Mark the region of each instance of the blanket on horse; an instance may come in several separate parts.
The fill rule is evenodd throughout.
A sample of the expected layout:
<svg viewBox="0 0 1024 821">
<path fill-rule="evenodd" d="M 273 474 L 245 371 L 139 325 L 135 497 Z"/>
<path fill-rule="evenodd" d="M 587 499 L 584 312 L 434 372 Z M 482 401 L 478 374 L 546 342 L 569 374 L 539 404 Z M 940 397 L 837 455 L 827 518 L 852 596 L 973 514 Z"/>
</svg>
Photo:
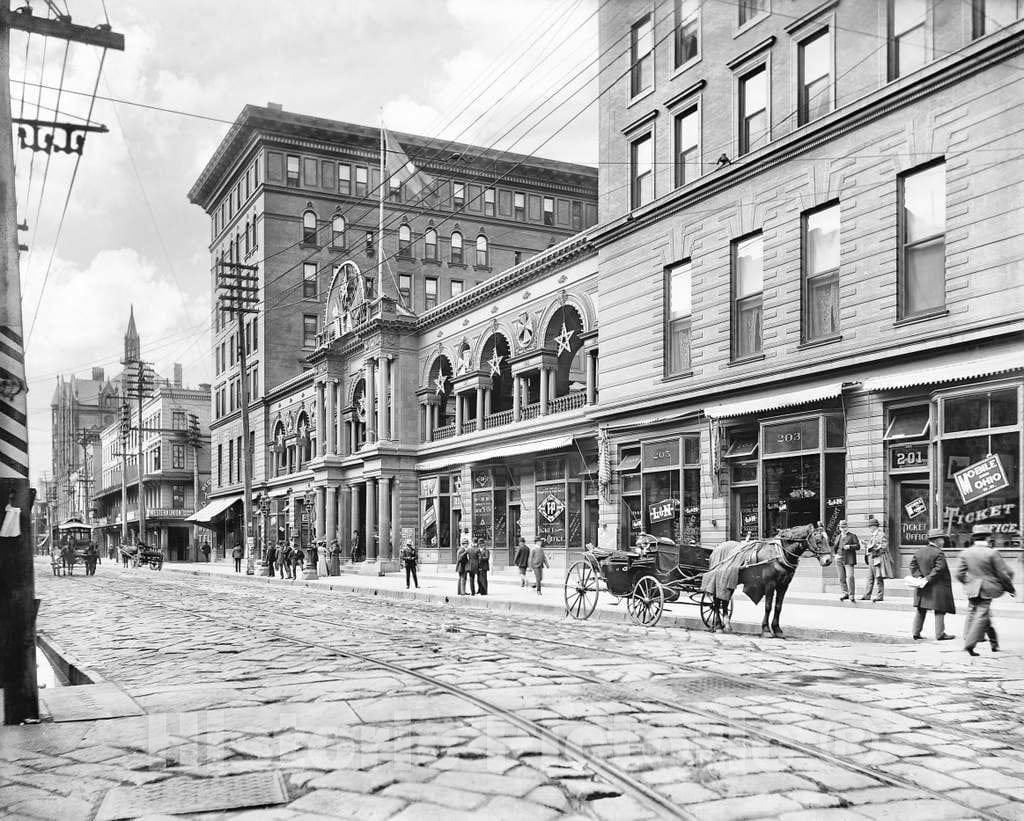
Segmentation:
<svg viewBox="0 0 1024 821">
<path fill-rule="evenodd" d="M 701 590 L 709 593 L 716 598 L 725 601 L 730 600 L 736 587 L 740 582 L 740 571 L 757 566 L 767 567 L 777 559 L 782 558 L 782 547 L 780 540 L 755 540 L 746 542 L 727 541 L 720 544 L 712 551 L 709 562 L 709 569 L 702 577 Z M 758 583 L 762 574 L 748 571 L 744 576 L 744 590 L 756 605 L 764 595 L 763 584 Z"/>
</svg>

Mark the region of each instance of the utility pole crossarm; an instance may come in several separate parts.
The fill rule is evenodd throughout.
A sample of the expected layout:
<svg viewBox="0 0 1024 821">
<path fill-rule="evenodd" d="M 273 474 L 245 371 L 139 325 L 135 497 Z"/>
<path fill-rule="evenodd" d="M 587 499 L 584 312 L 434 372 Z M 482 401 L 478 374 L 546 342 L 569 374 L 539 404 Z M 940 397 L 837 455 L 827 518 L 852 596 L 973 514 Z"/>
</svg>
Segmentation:
<svg viewBox="0 0 1024 821">
<path fill-rule="evenodd" d="M 123 51 L 125 46 L 124 35 L 111 31 L 109 25 L 101 25 L 93 28 L 72 23 L 68 20 L 39 17 L 32 15 L 30 8 L 24 7 L 16 11 L 9 10 L 5 4 L 0 9 L 0 25 L 8 28 L 81 43 L 119 51 Z"/>
</svg>

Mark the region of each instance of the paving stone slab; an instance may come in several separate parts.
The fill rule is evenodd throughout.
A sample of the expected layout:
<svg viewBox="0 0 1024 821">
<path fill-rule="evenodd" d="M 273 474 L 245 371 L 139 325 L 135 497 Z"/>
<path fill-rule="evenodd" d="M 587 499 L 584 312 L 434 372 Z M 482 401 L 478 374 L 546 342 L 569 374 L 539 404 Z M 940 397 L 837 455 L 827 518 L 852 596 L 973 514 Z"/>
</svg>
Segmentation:
<svg viewBox="0 0 1024 821">
<path fill-rule="evenodd" d="M 153 784 L 131 787 L 120 787 L 112 789 L 105 795 L 96 814 L 96 821 L 112 821 L 157 813 L 173 814 L 207 812 L 245 807 L 273 805 L 287 802 L 288 796 L 284 781 L 279 772 L 268 772 L 257 775 L 244 775 L 202 779 L 174 778 Z"/>
<path fill-rule="evenodd" d="M 41 705 L 55 722 L 75 722 L 143 715 L 143 708 L 117 685 L 110 682 L 40 690 Z"/>
</svg>

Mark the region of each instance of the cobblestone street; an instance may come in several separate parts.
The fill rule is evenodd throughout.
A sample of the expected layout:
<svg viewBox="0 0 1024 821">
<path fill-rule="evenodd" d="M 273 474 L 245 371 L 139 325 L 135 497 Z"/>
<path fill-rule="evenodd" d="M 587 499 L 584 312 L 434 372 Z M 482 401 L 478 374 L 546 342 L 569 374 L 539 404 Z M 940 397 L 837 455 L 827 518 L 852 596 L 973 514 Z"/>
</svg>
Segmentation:
<svg viewBox="0 0 1024 821">
<path fill-rule="evenodd" d="M 104 567 L 93 578 L 37 576 L 41 599 L 40 630 L 77 662 L 128 694 L 138 714 L 100 720 L 64 721 L 0 730 L 0 806 L 11 817 L 61 818 L 122 817 L 116 806 L 143 806 L 147 812 L 209 811 L 254 805 L 237 791 L 219 805 L 189 804 L 214 777 L 243 789 L 281 785 L 272 807 L 230 813 L 246 817 L 543 818 L 572 813 L 591 818 L 1020 818 L 1024 812 L 1024 734 L 1017 705 L 1024 690 L 1024 665 L 1014 649 L 971 666 L 948 654 L 930 658 L 913 647 L 767 640 L 666 629 L 653 630 L 462 610 L 439 604 L 404 602 Z"/>
</svg>

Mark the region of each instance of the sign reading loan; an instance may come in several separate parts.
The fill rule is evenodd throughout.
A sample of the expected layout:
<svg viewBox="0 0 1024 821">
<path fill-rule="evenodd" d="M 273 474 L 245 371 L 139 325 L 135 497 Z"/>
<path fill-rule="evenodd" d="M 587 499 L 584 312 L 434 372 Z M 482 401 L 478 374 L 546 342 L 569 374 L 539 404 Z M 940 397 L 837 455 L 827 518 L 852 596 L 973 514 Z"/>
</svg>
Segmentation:
<svg viewBox="0 0 1024 821">
<path fill-rule="evenodd" d="M 992 455 L 955 473 L 954 480 L 964 503 L 969 503 L 1009 486 L 1008 480 L 998 455 Z"/>
</svg>

